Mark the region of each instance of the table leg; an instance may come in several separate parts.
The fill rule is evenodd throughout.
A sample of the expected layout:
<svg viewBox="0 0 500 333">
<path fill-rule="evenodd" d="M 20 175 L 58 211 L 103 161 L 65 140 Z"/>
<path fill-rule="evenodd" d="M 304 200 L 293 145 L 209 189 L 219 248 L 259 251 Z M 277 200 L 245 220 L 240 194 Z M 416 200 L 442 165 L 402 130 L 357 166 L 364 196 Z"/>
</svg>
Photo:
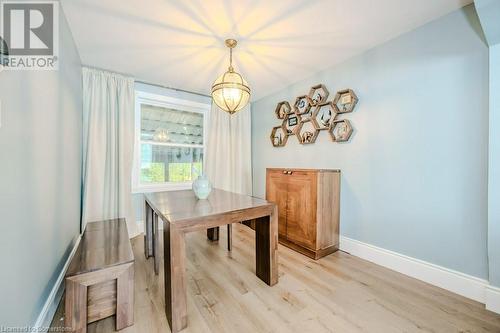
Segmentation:
<svg viewBox="0 0 500 333">
<path fill-rule="evenodd" d="M 145 226 L 144 235 L 144 241 L 145 239 L 144 245 L 145 255 L 146 259 L 152 256 L 153 251 L 152 230 L 152 216 L 153 212 L 147 201 L 145 201 L 144 210 L 144 228 Z"/>
<path fill-rule="evenodd" d="M 277 208 L 275 207 L 272 214 L 269 216 L 258 218 L 255 223 L 256 247 L 256 275 L 268 285 L 272 286 L 278 282 L 278 265 L 277 258 L 278 236 L 278 217 Z"/>
<path fill-rule="evenodd" d="M 171 329 L 172 333 L 175 333 L 187 327 L 187 306 L 185 262 L 186 261 L 185 244 L 185 235 L 174 226 L 167 221 L 163 221 L 164 229 L 164 266 L 165 288 L 165 308 L 167 319 Z"/>
<path fill-rule="evenodd" d="M 153 212 L 153 247 L 154 267 L 154 271 L 157 276 L 159 273 L 159 264 L 160 260 L 159 251 L 159 218 L 157 214 Z"/>
<path fill-rule="evenodd" d="M 218 241 L 219 239 L 219 227 L 213 227 L 215 228 L 211 228 L 207 229 L 207 238 L 211 241 Z"/>
<path fill-rule="evenodd" d="M 228 224 L 227 227 L 227 245 L 228 251 L 231 251 L 232 249 L 232 224 Z"/>
</svg>

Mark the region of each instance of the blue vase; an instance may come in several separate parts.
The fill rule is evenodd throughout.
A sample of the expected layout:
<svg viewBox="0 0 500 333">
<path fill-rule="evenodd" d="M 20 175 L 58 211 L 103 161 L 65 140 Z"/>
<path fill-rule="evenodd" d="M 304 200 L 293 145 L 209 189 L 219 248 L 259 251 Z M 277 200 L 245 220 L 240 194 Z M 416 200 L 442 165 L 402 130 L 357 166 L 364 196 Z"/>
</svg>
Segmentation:
<svg viewBox="0 0 500 333">
<path fill-rule="evenodd" d="M 198 199 L 207 199 L 212 189 L 211 183 L 205 175 L 201 175 L 193 182 L 192 187 L 193 190 L 195 194 Z"/>
</svg>

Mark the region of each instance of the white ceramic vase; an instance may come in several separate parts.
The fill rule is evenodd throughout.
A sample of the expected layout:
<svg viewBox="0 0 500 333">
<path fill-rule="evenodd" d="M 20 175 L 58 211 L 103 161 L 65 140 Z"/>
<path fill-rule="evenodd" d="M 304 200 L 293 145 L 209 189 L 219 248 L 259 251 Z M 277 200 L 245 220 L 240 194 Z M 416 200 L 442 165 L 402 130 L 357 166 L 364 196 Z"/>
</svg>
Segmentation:
<svg viewBox="0 0 500 333">
<path fill-rule="evenodd" d="M 207 199 L 212 189 L 211 183 L 205 175 L 201 175 L 192 183 L 192 188 L 195 194 L 198 199 Z"/>
</svg>

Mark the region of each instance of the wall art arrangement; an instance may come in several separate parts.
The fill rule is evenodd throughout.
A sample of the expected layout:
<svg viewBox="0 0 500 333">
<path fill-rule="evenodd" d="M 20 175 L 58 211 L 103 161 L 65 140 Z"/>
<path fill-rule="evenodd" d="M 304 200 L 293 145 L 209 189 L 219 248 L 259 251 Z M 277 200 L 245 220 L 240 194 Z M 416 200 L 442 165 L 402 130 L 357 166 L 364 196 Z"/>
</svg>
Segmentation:
<svg viewBox="0 0 500 333">
<path fill-rule="evenodd" d="M 321 130 L 322 131 L 327 131 L 330 137 L 333 142 L 347 142 L 352 135 L 353 129 L 348 119 L 338 119 L 342 114 L 352 112 L 359 100 L 353 90 L 349 89 L 345 89 L 337 92 L 332 100 L 328 101 L 329 92 L 323 84 L 319 84 L 311 87 L 308 95 L 297 96 L 292 107 L 288 101 L 283 101 L 278 103 L 275 111 L 276 118 L 282 121 L 281 125 L 273 127 L 270 136 L 273 147 L 281 147 L 285 146 L 289 137 L 295 135 L 301 144 L 311 144 L 315 142 Z"/>
</svg>

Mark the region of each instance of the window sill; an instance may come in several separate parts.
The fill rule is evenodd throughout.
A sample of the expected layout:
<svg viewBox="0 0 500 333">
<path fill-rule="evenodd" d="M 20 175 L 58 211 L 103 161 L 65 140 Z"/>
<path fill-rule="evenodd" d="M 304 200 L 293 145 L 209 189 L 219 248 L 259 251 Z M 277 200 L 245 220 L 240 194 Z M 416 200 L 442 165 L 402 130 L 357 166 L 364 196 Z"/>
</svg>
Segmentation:
<svg viewBox="0 0 500 333">
<path fill-rule="evenodd" d="M 131 192 L 133 194 L 151 193 L 158 192 L 185 190 L 192 189 L 192 183 L 190 182 L 188 183 L 170 184 L 166 185 L 144 186 L 133 188 Z"/>
</svg>

